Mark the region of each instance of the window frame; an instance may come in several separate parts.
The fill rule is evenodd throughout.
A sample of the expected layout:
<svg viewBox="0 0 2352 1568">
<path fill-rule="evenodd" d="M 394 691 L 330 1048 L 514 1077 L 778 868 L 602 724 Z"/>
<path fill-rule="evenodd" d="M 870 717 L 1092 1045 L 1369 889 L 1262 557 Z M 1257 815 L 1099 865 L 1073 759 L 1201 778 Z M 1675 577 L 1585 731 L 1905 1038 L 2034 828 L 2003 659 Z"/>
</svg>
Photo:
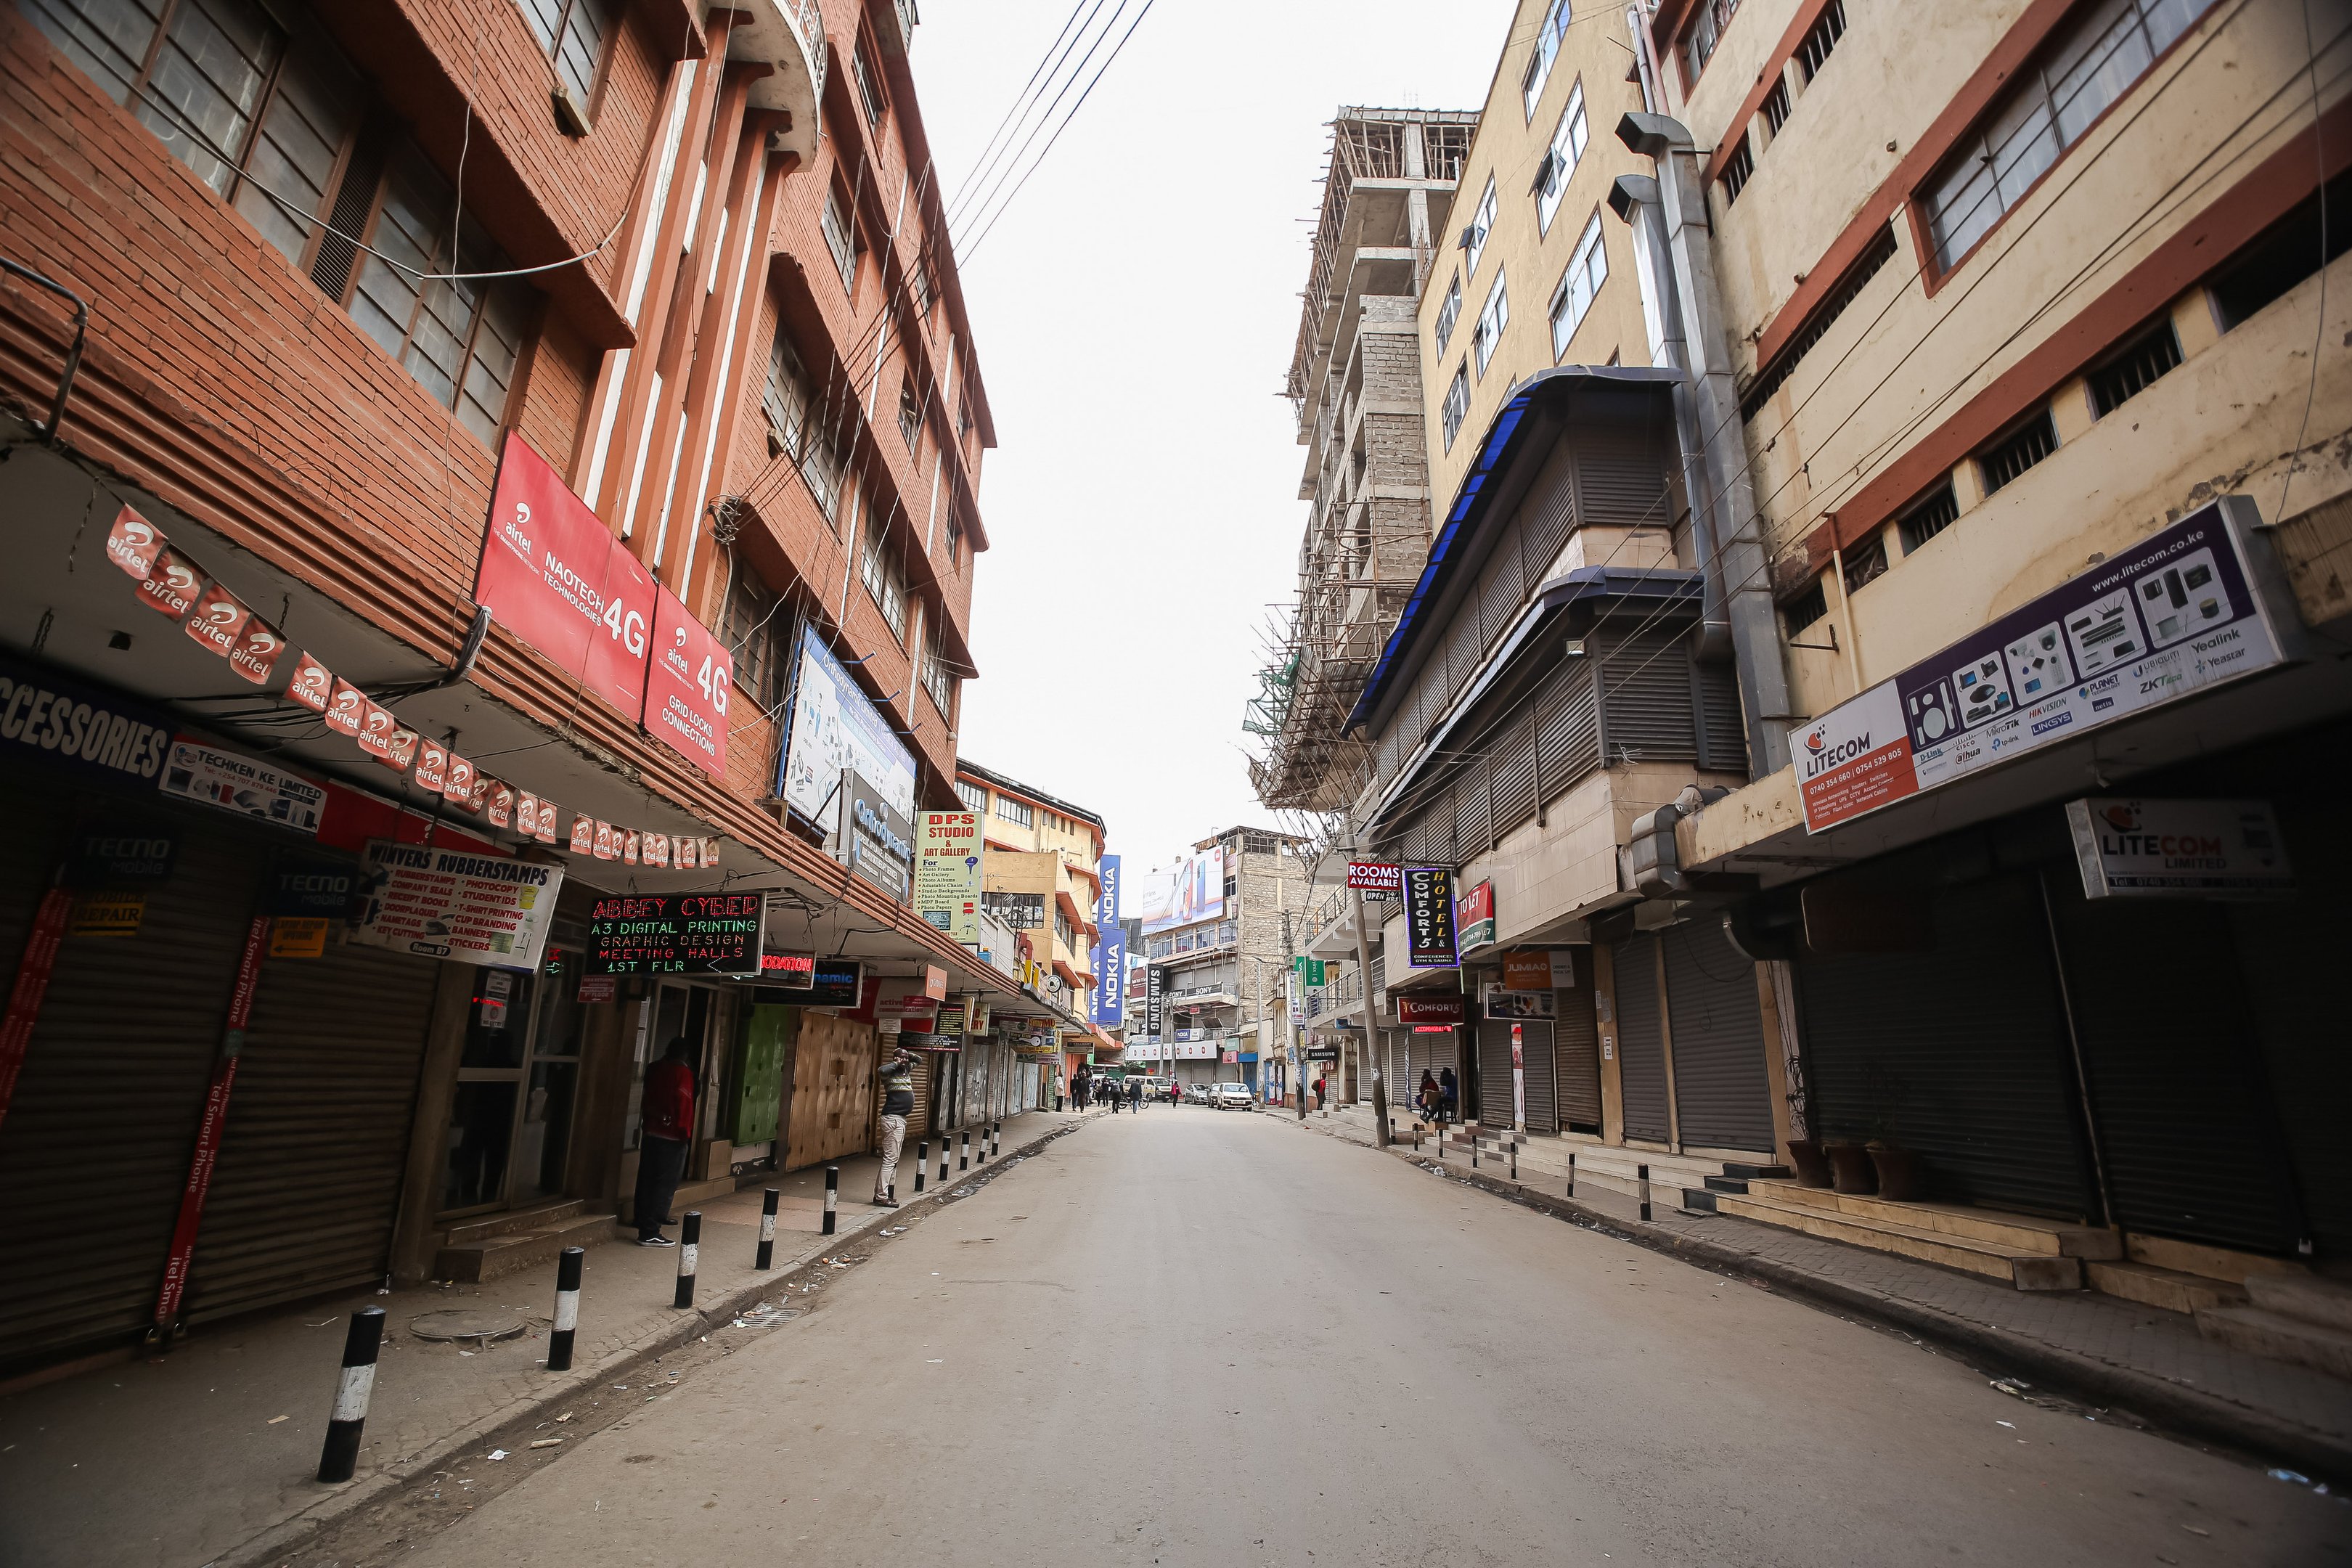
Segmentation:
<svg viewBox="0 0 2352 1568">
<path fill-rule="evenodd" d="M 1544 179 L 1538 185 L 1537 201 L 1539 236 L 1547 237 L 1564 196 L 1566 186 L 1580 164 L 1583 152 L 1590 143 L 1589 115 L 1580 76 L 1574 82 L 1547 150 Z M 1575 139 L 1573 153 L 1563 162 L 1560 144 L 1571 127 L 1572 121 L 1583 130 Z"/>
<path fill-rule="evenodd" d="M 887 520 L 874 521 L 870 506 L 867 510 L 869 521 L 861 542 L 858 568 L 860 581 L 902 651 L 905 646 L 908 609 L 911 595 L 903 567 L 888 540 Z"/>
<path fill-rule="evenodd" d="M 984 786 L 974 782 L 960 778 L 954 781 L 954 790 L 966 810 L 977 815 L 987 816 L 988 792 Z"/>
<path fill-rule="evenodd" d="M 1547 319 L 1551 330 L 1555 365 L 1563 360 L 1573 339 L 1588 316 L 1610 276 L 1604 227 L 1596 206 L 1579 238 L 1548 306 Z M 1560 307 L 1571 295 L 1570 281 L 1580 270 L 1591 271 L 1587 258 L 1596 252 L 1601 261 L 1601 275 L 1591 282 L 1590 292 L 1583 308 L 1562 331 Z"/>
<path fill-rule="evenodd" d="M 1022 827 L 1034 829 L 1034 807 L 1001 792 L 994 795 L 992 804 L 992 813 L 1000 819 Z"/>
<path fill-rule="evenodd" d="M 1469 402 L 1468 365 L 1466 356 L 1450 381 L 1440 408 L 1444 448 L 1449 452 L 1467 416 Z"/>
<path fill-rule="evenodd" d="M 826 199 L 819 210 L 820 231 L 845 292 L 853 298 L 863 248 L 858 233 L 854 202 L 844 196 L 837 182 L 828 182 Z"/>
<path fill-rule="evenodd" d="M 1572 16 L 1570 0 L 1551 0 L 1535 33 L 1530 60 L 1522 77 L 1521 89 L 1525 121 L 1532 124 Z"/>
<path fill-rule="evenodd" d="M 1494 223 L 1497 215 L 1496 184 L 1494 175 L 1490 174 L 1483 195 L 1472 216 L 1471 222 L 1465 234 L 1464 248 L 1467 255 L 1465 275 L 1467 281 L 1475 283 L 1480 262 L 1490 240 Z"/>
<path fill-rule="evenodd" d="M 1433 326 L 1434 352 L 1442 356 L 1448 344 L 1453 331 L 1458 324 L 1462 303 L 1462 277 L 1460 269 L 1456 268 L 1451 277 L 1446 293 L 1442 299 Z"/>
<path fill-rule="evenodd" d="M 1482 381 L 1510 321 L 1507 284 L 1507 268 L 1498 265 L 1497 272 L 1474 326 L 1470 349 L 1477 377 Z"/>
<path fill-rule="evenodd" d="M 624 5 L 603 0 L 552 0 L 559 12 L 552 37 L 539 40 L 558 91 L 569 96 L 572 84 L 563 76 L 562 47 L 573 16 L 604 3 L 607 6 L 604 31 L 595 43 L 596 57 L 590 71 L 586 89 L 574 104 L 583 122 L 578 135 L 592 128 L 600 110 L 615 45 L 625 24 Z M 530 0 L 515 0 L 536 37 L 537 28 Z"/>
</svg>

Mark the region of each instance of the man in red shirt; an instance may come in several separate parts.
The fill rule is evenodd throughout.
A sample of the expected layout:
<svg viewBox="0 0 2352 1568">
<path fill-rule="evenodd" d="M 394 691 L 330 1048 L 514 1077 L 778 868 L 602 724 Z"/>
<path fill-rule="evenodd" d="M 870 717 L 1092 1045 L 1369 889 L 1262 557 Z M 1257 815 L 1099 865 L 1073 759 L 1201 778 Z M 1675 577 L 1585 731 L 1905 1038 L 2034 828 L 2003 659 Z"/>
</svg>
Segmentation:
<svg viewBox="0 0 2352 1568">
<path fill-rule="evenodd" d="M 661 1234 L 661 1227 L 671 1223 L 668 1209 L 686 1164 L 693 1136 L 694 1083 L 688 1041 L 682 1035 L 669 1041 L 662 1058 L 646 1068 L 641 1099 L 642 1135 L 633 1210 L 641 1247 L 672 1247 L 677 1243 Z"/>
</svg>

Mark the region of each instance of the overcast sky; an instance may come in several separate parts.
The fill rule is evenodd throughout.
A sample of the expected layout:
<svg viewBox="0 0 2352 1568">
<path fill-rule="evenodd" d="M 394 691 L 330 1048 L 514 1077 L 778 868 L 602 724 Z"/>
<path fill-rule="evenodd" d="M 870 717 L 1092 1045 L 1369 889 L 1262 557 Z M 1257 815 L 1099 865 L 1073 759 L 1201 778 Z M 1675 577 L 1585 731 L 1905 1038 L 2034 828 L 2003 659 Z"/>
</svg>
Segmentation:
<svg viewBox="0 0 2352 1568">
<path fill-rule="evenodd" d="M 961 755 L 1100 814 L 1130 870 L 1165 864 L 1197 839 L 1239 823 L 1276 825 L 1250 793 L 1240 723 L 1255 682 L 1268 604 L 1291 598 L 1306 505 L 1296 499 L 1305 456 L 1282 385 L 1296 336 L 1331 116 L 1341 103 L 1475 110 L 1482 105 L 1513 9 L 1509 1 L 1155 0 L 1129 44 L 961 273 L 1000 445 L 986 458 L 980 500 L 992 548 L 978 559 L 971 633 L 980 678 L 964 688 Z M 950 198 L 1070 14 L 1069 0 L 925 0 L 912 53 L 923 114 Z"/>
</svg>

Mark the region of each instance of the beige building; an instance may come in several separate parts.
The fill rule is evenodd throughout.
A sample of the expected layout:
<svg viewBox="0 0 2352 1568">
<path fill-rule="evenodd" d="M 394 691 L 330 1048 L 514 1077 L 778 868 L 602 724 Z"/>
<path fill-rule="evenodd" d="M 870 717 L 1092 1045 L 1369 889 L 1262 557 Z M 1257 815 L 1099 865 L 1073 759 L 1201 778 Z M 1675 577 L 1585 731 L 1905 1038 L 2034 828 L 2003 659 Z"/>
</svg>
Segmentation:
<svg viewBox="0 0 2352 1568">
<path fill-rule="evenodd" d="M 1041 996 L 1070 1016 L 1060 1031 L 1066 1072 L 1109 1039 L 1089 1020 L 1094 977 L 1091 951 L 1099 934 L 1097 910 L 1101 893 L 1106 826 L 1099 816 L 964 759 L 959 759 L 956 789 L 966 808 L 981 816 L 984 909 L 1029 942 Z"/>
</svg>

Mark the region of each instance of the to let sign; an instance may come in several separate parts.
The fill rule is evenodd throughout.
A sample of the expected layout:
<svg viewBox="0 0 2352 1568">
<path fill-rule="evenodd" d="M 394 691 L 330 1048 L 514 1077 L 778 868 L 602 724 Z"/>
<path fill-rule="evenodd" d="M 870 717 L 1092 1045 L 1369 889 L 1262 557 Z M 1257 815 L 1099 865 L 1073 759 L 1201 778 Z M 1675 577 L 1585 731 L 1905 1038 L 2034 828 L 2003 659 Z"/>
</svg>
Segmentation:
<svg viewBox="0 0 2352 1568">
<path fill-rule="evenodd" d="M 648 641 L 656 615 L 656 585 L 647 571 L 518 433 L 509 433 L 503 449 L 473 596 L 499 623 L 583 681 L 586 689 L 625 713 L 640 713 L 645 700 Z"/>
<path fill-rule="evenodd" d="M 591 910 L 586 973 L 602 975 L 707 974 L 754 978 L 760 974 L 765 897 L 764 893 L 614 896 L 598 900 Z"/>
<path fill-rule="evenodd" d="M 1408 867 L 1402 872 L 1409 965 L 1412 967 L 1454 966 L 1458 961 L 1454 913 L 1455 876 L 1452 868 Z"/>
<path fill-rule="evenodd" d="M 731 689 L 731 656 L 667 587 L 656 583 L 652 655 L 645 687 L 643 721 L 646 729 L 712 776 L 723 776 L 726 763 L 728 700 Z"/>
</svg>

